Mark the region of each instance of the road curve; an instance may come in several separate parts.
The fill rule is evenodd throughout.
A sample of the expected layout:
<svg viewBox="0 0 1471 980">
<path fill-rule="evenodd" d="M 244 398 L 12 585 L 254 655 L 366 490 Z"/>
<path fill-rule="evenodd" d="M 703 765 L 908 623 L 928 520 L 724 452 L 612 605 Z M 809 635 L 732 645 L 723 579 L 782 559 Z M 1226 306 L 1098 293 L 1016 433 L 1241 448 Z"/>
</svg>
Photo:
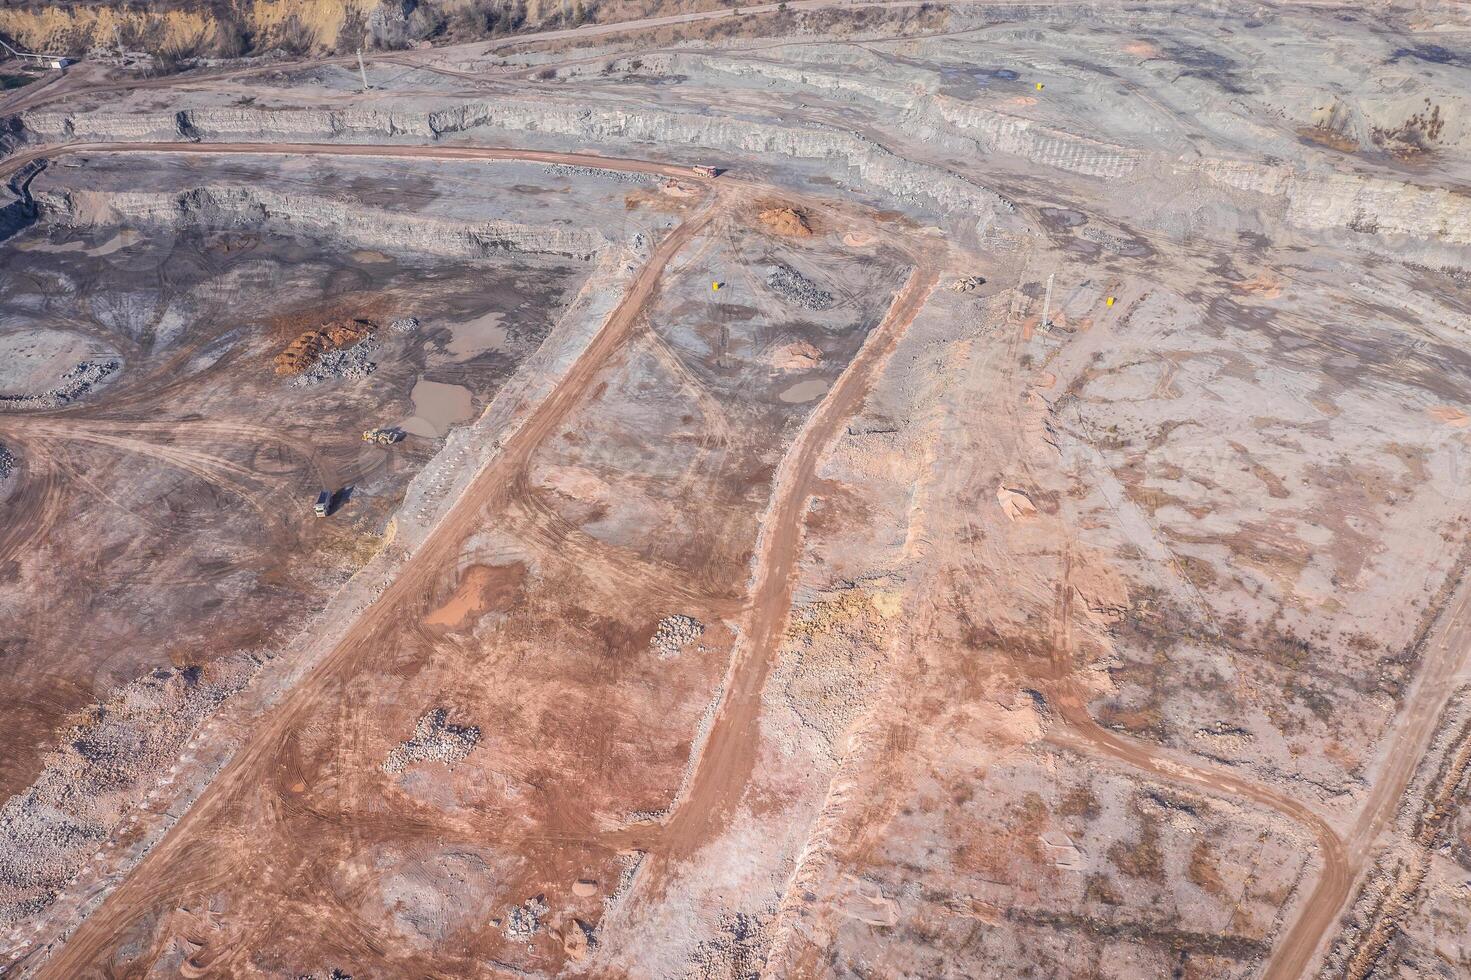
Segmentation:
<svg viewBox="0 0 1471 980">
<path fill-rule="evenodd" d="M 1319 951 L 1351 899 L 1355 885 L 1367 871 L 1377 839 L 1389 827 L 1414 773 L 1435 737 L 1444 708 L 1459 686 L 1457 676 L 1466 670 L 1471 649 L 1471 581 L 1463 583 L 1445 611 L 1442 623 L 1425 646 L 1425 661 L 1388 733 L 1381 756 L 1383 771 L 1379 773 L 1346 841 L 1346 867 L 1343 875 L 1322 875 L 1289 930 L 1275 947 L 1264 980 L 1292 980 L 1309 974 Z"/>
</svg>

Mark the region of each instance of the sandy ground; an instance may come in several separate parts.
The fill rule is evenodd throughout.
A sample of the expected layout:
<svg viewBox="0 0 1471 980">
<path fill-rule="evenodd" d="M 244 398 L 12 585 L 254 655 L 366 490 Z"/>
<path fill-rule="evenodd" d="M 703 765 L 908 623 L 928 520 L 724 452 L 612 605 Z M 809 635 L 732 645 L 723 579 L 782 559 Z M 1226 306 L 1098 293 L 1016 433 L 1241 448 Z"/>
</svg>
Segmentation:
<svg viewBox="0 0 1471 980">
<path fill-rule="evenodd" d="M 9 97 L 17 141 L 3 171 L 26 175 L 40 213 L 6 244 L 2 394 L 34 399 L 74 364 L 115 356 L 121 366 L 65 404 L 18 402 L 0 418 L 0 440 L 18 460 L 2 493 L 6 699 L 26 706 L 6 762 L 0 861 L 10 967 L 22 975 L 1111 976 L 1457 975 L 1464 967 L 1467 628 L 1465 480 L 1471 232 L 1464 105 L 1471 39 L 1437 9 L 1387 10 L 1381 26 L 1310 6 L 1178 14 L 1063 4 L 1044 12 L 958 4 L 906 24 L 887 6 L 841 14 L 797 1 L 727 28 L 707 14 L 497 45 L 384 55 L 371 93 L 338 63 L 229 69 L 139 83 L 86 74 Z M 290 389 L 261 370 L 286 340 L 346 301 L 380 322 L 371 373 Z M 329 521 L 305 516 L 316 483 L 354 487 Z M 358 431 L 400 424 L 404 443 L 368 447 Z"/>
</svg>

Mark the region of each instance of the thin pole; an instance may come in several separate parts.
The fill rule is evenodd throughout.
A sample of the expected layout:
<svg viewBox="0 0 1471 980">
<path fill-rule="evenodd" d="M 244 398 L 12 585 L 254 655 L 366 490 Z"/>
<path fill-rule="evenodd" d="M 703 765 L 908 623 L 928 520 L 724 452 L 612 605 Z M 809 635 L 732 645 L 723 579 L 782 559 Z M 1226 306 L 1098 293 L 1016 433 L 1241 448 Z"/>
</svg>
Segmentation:
<svg viewBox="0 0 1471 980">
<path fill-rule="evenodd" d="M 362 48 L 360 47 L 357 52 L 359 64 L 362 85 L 362 89 L 365 93 L 369 88 L 368 82 L 366 76 Z"/>
<path fill-rule="evenodd" d="M 1053 286 L 1055 274 L 1049 274 L 1045 295 L 1042 317 L 1040 323 L 1040 329 L 1046 330 L 1050 328 L 1050 309 L 1053 290 Z"/>
</svg>

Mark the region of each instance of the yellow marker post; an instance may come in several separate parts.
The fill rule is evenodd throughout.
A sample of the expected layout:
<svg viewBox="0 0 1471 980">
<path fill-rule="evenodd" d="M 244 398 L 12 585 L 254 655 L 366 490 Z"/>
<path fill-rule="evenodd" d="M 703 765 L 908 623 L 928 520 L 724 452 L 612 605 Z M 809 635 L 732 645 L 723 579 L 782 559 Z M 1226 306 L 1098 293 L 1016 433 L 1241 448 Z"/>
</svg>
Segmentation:
<svg viewBox="0 0 1471 980">
<path fill-rule="evenodd" d="M 711 287 L 712 291 L 718 291 L 721 287 L 722 283 L 718 281 L 712 281 Z"/>
<path fill-rule="evenodd" d="M 1106 298 L 1106 306 L 1111 307 L 1115 304 L 1115 297 L 1110 296 Z"/>
<path fill-rule="evenodd" d="M 1035 87 L 1037 91 L 1042 91 L 1044 88 L 1044 84 L 1040 82 L 1035 83 Z"/>
</svg>

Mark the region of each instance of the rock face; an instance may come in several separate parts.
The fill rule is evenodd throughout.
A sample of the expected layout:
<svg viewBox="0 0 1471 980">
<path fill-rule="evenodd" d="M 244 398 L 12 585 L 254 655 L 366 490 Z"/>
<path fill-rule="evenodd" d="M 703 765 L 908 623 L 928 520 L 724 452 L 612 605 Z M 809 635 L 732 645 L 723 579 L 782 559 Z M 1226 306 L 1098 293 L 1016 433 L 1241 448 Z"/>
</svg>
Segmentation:
<svg viewBox="0 0 1471 980">
<path fill-rule="evenodd" d="M 901 157 L 862 135 L 822 125 L 780 126 L 746 119 L 707 116 L 655 108 L 602 107 L 547 98 L 500 98 L 462 102 L 426 111 L 389 108 L 284 109 L 232 106 L 149 113 L 35 111 L 12 123 L 10 140 L 25 143 L 200 140 L 431 141 L 450 134 L 546 134 L 592 144 L 652 144 L 836 162 L 860 181 L 901 202 L 973 213 L 982 220 L 1011 212 L 1011 203 L 991 190 L 947 170 Z M 1053 130 L 1034 122 L 939 96 L 919 98 L 887 85 L 802 70 L 799 77 L 805 85 L 827 85 L 850 95 L 903 109 L 921 131 L 966 143 L 982 152 L 1010 154 L 1051 169 L 1104 179 L 1203 176 L 1229 194 L 1244 193 L 1255 199 L 1255 206 L 1303 229 L 1405 237 L 1452 246 L 1471 245 L 1471 198 L 1438 188 L 1417 186 L 1382 177 L 1308 171 L 1289 164 L 1237 159 L 1185 158 L 1149 152 Z M 306 204 L 303 221 L 329 224 L 342 222 L 294 195 L 253 194 L 258 201 L 221 200 L 205 191 L 189 202 L 118 200 L 117 205 L 147 215 L 177 207 L 258 207 L 276 213 Z M 527 241 L 524 230 L 501 228 L 450 232 L 461 241 L 439 254 L 466 254 L 477 239 L 524 250 L 583 256 L 598 246 L 585 240 Z M 766 66 L 764 72 L 796 71 Z"/>
<path fill-rule="evenodd" d="M 427 112 L 353 108 L 332 110 L 229 107 L 184 110 L 174 113 L 114 113 L 103 110 L 76 113 L 41 111 L 22 114 L 23 134 L 32 143 L 79 141 L 117 142 L 263 140 L 367 141 L 405 138 L 421 141 L 482 130 L 521 134 L 535 132 L 599 143 L 636 143 L 698 147 L 735 152 L 778 154 L 799 159 L 836 161 L 851 169 L 857 178 L 900 200 L 974 212 L 979 217 L 1011 211 L 1010 203 L 986 188 L 941 169 L 903 159 L 863 136 L 827 127 L 792 127 L 652 109 L 597 108 L 547 99 L 503 98 L 462 103 Z"/>
<path fill-rule="evenodd" d="M 444 257 L 475 257 L 498 251 L 556 255 L 587 260 L 609 241 L 594 228 L 558 228 L 503 221 L 461 222 L 443 218 L 364 207 L 329 197 L 272 191 L 266 188 L 205 187 L 174 193 L 90 191 L 76 190 L 38 192 L 35 199 L 39 209 L 49 220 L 75 227 L 109 226 L 120 223 L 154 228 L 207 227 L 214 229 L 267 229 L 287 233 L 307 233 L 346 240 L 363 247 L 410 251 Z"/>
</svg>

